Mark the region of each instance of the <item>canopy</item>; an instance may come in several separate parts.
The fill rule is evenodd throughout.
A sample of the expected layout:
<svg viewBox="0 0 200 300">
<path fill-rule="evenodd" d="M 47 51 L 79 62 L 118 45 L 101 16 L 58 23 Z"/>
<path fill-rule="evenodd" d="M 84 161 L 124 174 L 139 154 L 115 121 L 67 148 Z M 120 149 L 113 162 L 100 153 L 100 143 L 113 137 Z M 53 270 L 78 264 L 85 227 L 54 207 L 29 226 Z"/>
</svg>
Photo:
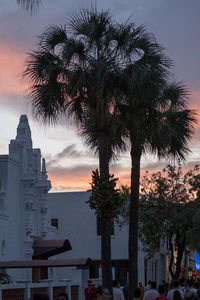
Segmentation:
<svg viewBox="0 0 200 300">
<path fill-rule="evenodd" d="M 27 268 L 54 267 L 70 267 L 74 266 L 78 267 L 82 267 L 90 265 L 91 261 L 91 259 L 89 258 L 81 258 L 77 259 L 67 259 L 47 260 L 33 260 L 5 261 L 0 261 L 0 269 L 3 268 Z"/>
<path fill-rule="evenodd" d="M 71 244 L 70 244 L 69 240 L 65 239 L 56 240 L 54 239 L 52 240 L 35 240 L 33 244 L 34 254 L 34 258 L 41 258 L 41 256 L 46 256 L 47 258 L 67 251 L 72 250 Z"/>
</svg>

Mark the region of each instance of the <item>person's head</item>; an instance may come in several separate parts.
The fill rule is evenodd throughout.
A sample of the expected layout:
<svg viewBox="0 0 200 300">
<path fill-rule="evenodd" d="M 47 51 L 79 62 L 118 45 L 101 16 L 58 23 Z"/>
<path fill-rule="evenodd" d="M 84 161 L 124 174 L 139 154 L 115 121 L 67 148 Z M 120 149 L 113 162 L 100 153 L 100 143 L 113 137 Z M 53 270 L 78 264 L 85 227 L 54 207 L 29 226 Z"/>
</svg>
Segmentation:
<svg viewBox="0 0 200 300">
<path fill-rule="evenodd" d="M 61 293 L 57 295 L 56 300 L 68 300 L 68 295 L 65 293 Z"/>
<path fill-rule="evenodd" d="M 142 287 L 142 282 L 139 282 L 139 287 Z"/>
<path fill-rule="evenodd" d="M 178 288 L 179 286 L 180 285 L 178 280 L 175 280 L 174 283 L 174 288 Z"/>
<path fill-rule="evenodd" d="M 34 293 L 33 300 L 49 300 L 49 296 L 47 294 L 37 293 L 35 295 Z"/>
<path fill-rule="evenodd" d="M 177 290 L 175 290 L 173 294 L 173 296 L 172 300 L 182 300 L 182 298 L 181 293 Z"/>
<path fill-rule="evenodd" d="M 148 283 L 149 286 L 151 284 L 151 280 L 149 280 Z"/>
<path fill-rule="evenodd" d="M 111 295 L 108 289 L 106 288 L 104 288 L 100 286 L 101 287 L 99 287 L 95 290 L 94 295 L 95 300 L 109 300 L 111 299 Z"/>
<path fill-rule="evenodd" d="M 135 288 L 134 291 L 134 298 L 139 298 L 141 295 L 141 289 L 138 287 L 139 288 Z"/>
<path fill-rule="evenodd" d="M 161 295 L 165 294 L 165 286 L 162 284 L 158 286 L 158 293 Z"/>
<path fill-rule="evenodd" d="M 151 281 L 150 285 L 151 289 L 156 289 L 157 284 L 156 283 L 155 281 Z"/>
<path fill-rule="evenodd" d="M 120 286 L 120 285 L 119 281 L 115 280 L 113 282 L 113 287 L 115 287 L 119 288 Z"/>
<path fill-rule="evenodd" d="M 92 285 L 92 280 L 88 280 L 88 287 L 91 287 Z"/>
</svg>

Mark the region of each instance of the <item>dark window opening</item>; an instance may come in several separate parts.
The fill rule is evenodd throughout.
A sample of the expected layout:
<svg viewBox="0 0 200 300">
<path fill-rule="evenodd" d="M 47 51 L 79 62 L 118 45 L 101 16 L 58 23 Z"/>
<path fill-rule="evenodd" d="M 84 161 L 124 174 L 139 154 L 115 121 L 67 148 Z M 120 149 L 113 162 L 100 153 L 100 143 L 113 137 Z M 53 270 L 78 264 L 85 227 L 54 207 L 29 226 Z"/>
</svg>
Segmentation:
<svg viewBox="0 0 200 300">
<path fill-rule="evenodd" d="M 56 227 L 58 230 L 58 219 L 51 219 L 51 226 Z"/>
</svg>

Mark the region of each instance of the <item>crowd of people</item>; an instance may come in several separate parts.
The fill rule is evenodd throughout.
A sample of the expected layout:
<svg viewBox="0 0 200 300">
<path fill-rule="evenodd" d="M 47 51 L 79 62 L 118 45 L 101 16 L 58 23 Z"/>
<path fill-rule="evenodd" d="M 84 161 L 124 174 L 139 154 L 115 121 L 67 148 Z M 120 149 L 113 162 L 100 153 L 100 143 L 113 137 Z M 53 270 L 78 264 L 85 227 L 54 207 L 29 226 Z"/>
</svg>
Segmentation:
<svg viewBox="0 0 200 300">
<path fill-rule="evenodd" d="M 198 281 L 194 281 L 193 279 L 186 280 L 182 278 L 182 279 L 173 281 L 170 287 L 164 280 L 162 284 L 158 286 L 158 291 L 156 291 L 156 283 L 154 282 L 150 282 L 148 289 L 144 295 L 144 300 L 154 300 L 156 297 L 156 300 L 196 300 L 200 299 L 200 285 Z M 153 298 L 147 297 L 150 295 L 149 293 L 151 289 L 155 289 L 154 290 L 157 294 L 157 296 Z"/>
<path fill-rule="evenodd" d="M 187 280 L 181 279 L 173 282 L 170 286 L 163 280 L 161 284 L 157 287 L 156 281 L 149 281 L 147 285 L 143 286 L 141 282 L 139 282 L 138 287 L 134 291 L 134 300 L 200 300 L 200 283 L 195 281 L 191 279 Z M 85 300 L 111 300 L 111 294 L 107 288 L 99 287 L 95 287 L 91 280 L 88 280 L 88 287 L 84 289 L 85 296 Z M 129 287 L 127 283 L 121 290 L 119 281 L 115 280 L 113 282 L 113 300 L 129 300 Z M 49 296 L 42 294 L 35 294 L 32 300 L 49 300 Z M 56 300 L 68 300 L 68 295 L 64 293 L 57 296 Z"/>
<path fill-rule="evenodd" d="M 138 287 L 134 291 L 134 300 L 200 300 L 200 283 L 195 281 L 191 279 L 187 280 L 182 279 L 172 282 L 170 286 L 163 279 L 162 284 L 160 284 L 157 289 L 157 285 L 155 281 L 149 281 L 147 285 L 144 287 L 140 281 Z M 128 284 L 126 284 L 121 290 L 119 281 L 115 280 L 113 282 L 113 300 L 129 300 L 128 295 Z M 93 300 L 111 300 L 111 295 L 108 289 L 101 287 L 95 288 L 94 286 L 93 293 Z M 86 295 L 85 300 L 92 300 L 92 298 L 88 299 Z"/>
<path fill-rule="evenodd" d="M 163 279 L 162 284 L 160 284 L 157 289 L 157 285 L 155 281 L 149 281 L 147 285 L 144 287 L 140 282 L 138 288 L 135 289 L 134 294 L 134 299 L 147 300 L 199 300 L 200 298 L 200 286 L 199 282 L 196 282 L 192 279 L 187 280 L 183 279 L 179 279 L 181 280 L 176 280 L 170 284 L 170 286 Z"/>
</svg>

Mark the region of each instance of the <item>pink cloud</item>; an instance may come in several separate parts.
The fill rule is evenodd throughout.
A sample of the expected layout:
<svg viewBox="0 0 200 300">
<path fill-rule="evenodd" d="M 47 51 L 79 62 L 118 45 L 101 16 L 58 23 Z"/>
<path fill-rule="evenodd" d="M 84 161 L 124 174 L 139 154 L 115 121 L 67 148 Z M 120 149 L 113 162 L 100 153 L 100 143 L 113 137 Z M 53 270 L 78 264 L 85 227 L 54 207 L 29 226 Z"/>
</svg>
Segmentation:
<svg viewBox="0 0 200 300">
<path fill-rule="evenodd" d="M 1 94 L 5 95 L 6 94 L 16 96 L 22 93 L 24 93 L 25 89 L 25 83 L 22 82 L 22 78 L 20 74 L 23 72 L 24 67 L 25 55 L 20 48 L 15 45 L 7 44 L 2 44 L 1 42 L 0 47 L 0 63 L 1 67 L 0 78 L 0 90 Z"/>
<path fill-rule="evenodd" d="M 86 190 L 90 189 L 90 186 L 92 170 L 94 170 L 99 167 L 96 165 L 81 165 L 79 166 L 77 165 L 73 167 L 64 167 L 54 166 L 48 165 L 47 168 L 48 172 L 48 176 L 51 181 L 52 187 L 52 191 L 57 191 L 82 190 Z M 119 168 L 116 170 L 116 168 L 111 168 L 110 173 L 113 174 L 114 172 L 115 177 L 119 178 L 118 183 L 119 181 L 119 185 L 123 184 L 124 185 L 130 185 L 130 171 L 129 169 L 125 169 Z"/>
</svg>

